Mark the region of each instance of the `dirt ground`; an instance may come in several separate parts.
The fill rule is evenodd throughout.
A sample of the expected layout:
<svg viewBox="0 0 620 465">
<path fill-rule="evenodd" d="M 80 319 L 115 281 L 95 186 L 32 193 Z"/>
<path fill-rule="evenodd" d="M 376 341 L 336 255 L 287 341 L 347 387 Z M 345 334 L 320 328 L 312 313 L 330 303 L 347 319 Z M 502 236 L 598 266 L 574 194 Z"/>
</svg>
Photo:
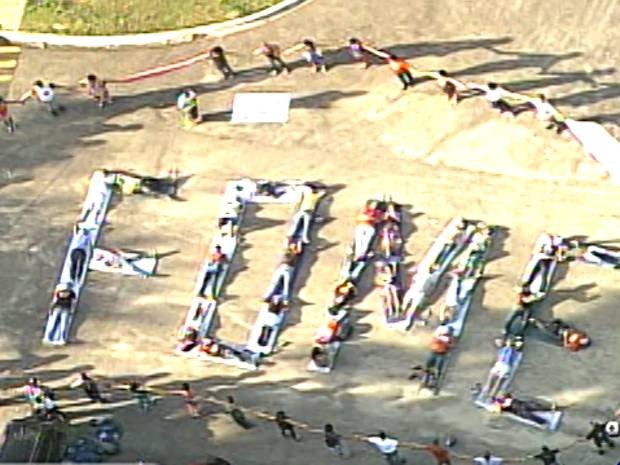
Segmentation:
<svg viewBox="0 0 620 465">
<path fill-rule="evenodd" d="M 492 340 L 515 301 L 515 285 L 540 231 L 618 242 L 618 190 L 569 137 L 548 132 L 527 113 L 512 121 L 498 116 L 480 99 L 469 99 L 452 108 L 432 83 L 421 84 L 402 96 L 397 81 L 383 65 L 364 70 L 348 63 L 341 47 L 347 36 L 356 35 L 405 56 L 420 68 L 445 68 L 464 79 L 482 82 L 494 79 L 517 91 L 545 91 L 571 116 L 600 121 L 619 136 L 620 90 L 616 68 L 620 6 L 613 0 L 533 1 L 462 2 L 457 0 L 367 1 L 363 6 L 335 0 L 315 0 L 266 25 L 220 40 L 222 46 L 238 53 L 231 56 L 232 65 L 246 72 L 233 82 L 220 82 L 210 66 L 198 66 L 139 84 L 113 87 L 116 103 L 102 112 L 83 97 L 69 92 L 60 93 L 68 111 L 55 120 L 34 104 L 14 110 L 20 131 L 13 136 L 0 134 L 0 367 L 5 398 L 29 373 L 58 385 L 82 368 L 102 377 L 140 376 L 153 386 L 173 387 L 184 381 L 219 398 L 233 392 L 240 405 L 271 411 L 282 409 L 317 428 L 329 420 L 342 432 L 374 433 L 381 427 L 404 441 L 428 442 L 437 435 L 454 434 L 459 440 L 454 452 L 475 455 L 489 448 L 499 455 L 522 457 L 546 445 L 563 447 L 588 431 L 588 420 L 606 418 L 620 403 L 618 391 L 617 273 L 579 264 L 563 270 L 541 313 L 567 319 L 592 334 L 594 347 L 573 355 L 532 338 L 513 386 L 516 394 L 551 398 L 570 406 L 560 433 L 548 434 L 486 415 L 471 405 L 469 388 L 486 377 L 494 355 Z M 334 189 L 320 210 L 329 220 L 315 229 L 313 245 L 299 278 L 292 312 L 280 340 L 283 346 L 262 372 L 252 373 L 179 359 L 172 354 L 175 331 L 189 304 L 199 265 L 214 231 L 218 205 L 225 179 L 242 177 L 319 179 Z M 419 329 L 404 337 L 384 327 L 370 279 L 356 309 L 356 335 L 342 350 L 336 369 L 329 377 L 306 372 L 307 356 L 354 225 L 355 214 L 366 198 L 385 192 L 407 205 L 407 262 L 416 263 L 452 215 L 480 219 L 503 227 L 448 373 L 444 393 L 436 399 L 423 394 L 407 379 L 409 367 L 424 360 L 429 330 Z M 163 259 L 160 270 L 165 276 L 144 280 L 91 274 L 81 301 L 73 344 L 53 350 L 40 345 L 46 309 L 68 235 L 85 194 L 90 173 L 100 167 L 125 169 L 155 175 L 174 167 L 191 177 L 180 192 L 185 201 L 128 197 L 113 205 L 102 245 L 175 253 Z M 145 460 L 166 464 L 204 461 L 207 454 L 220 455 L 235 464 L 335 464 L 319 437 L 306 434 L 300 444 L 280 439 L 273 424 L 260 423 L 250 432 L 241 431 L 212 404 L 205 404 L 205 420 L 185 418 L 180 399 L 163 399 L 150 414 L 141 414 L 134 405 L 113 404 L 110 408 L 127 429 L 121 461 Z M 221 306 L 218 335 L 243 342 L 276 261 L 291 210 L 271 205 L 256 211 L 244 226 L 244 244 Z M 114 78 L 201 51 L 214 42 L 200 40 L 176 47 L 97 51 L 24 49 L 10 93 L 18 96 L 37 77 L 71 85 L 88 71 Z M 323 76 L 301 67 L 288 76 L 268 78 L 261 62 L 247 52 L 265 38 L 288 45 L 305 36 L 315 37 L 334 66 Z M 226 123 L 234 92 L 254 90 L 289 91 L 294 95 L 289 124 L 281 126 L 233 126 Z M 198 91 L 206 122 L 191 131 L 179 129 L 173 104 L 176 91 L 189 85 Z M 565 451 L 564 464 L 610 465 L 620 458 L 617 452 L 599 458 L 588 444 Z M 366 445 L 352 444 L 354 456 L 349 462 L 361 465 L 380 463 L 383 459 Z M 5 420 L 26 411 L 22 403 L 7 402 L 0 413 Z M 66 405 L 77 423 L 93 412 L 83 407 Z M 430 459 L 420 452 L 403 451 L 413 464 L 431 464 Z M 80 398 L 77 392 L 67 397 L 72 405 Z"/>
</svg>

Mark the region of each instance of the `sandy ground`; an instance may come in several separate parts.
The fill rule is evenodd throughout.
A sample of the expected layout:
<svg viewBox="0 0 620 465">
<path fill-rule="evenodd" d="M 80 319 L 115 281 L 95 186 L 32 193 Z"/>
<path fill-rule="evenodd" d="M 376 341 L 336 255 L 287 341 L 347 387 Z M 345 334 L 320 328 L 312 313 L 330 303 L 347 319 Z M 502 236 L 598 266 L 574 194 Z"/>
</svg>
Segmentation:
<svg viewBox="0 0 620 465">
<path fill-rule="evenodd" d="M 34 105 L 15 111 L 21 130 L 12 137 L 0 134 L 0 317 L 0 354 L 4 388 L 21 383 L 26 373 L 34 373 L 49 384 L 60 383 L 81 368 L 103 377 L 141 375 L 152 385 L 175 386 L 186 380 L 218 397 L 234 392 L 241 405 L 274 411 L 280 408 L 318 428 L 328 420 L 343 432 L 374 432 L 381 427 L 402 439 L 423 442 L 450 432 L 459 438 L 456 452 L 476 454 L 488 447 L 505 456 L 525 456 L 543 445 L 564 446 L 588 430 L 588 419 L 602 419 L 618 406 L 617 277 L 613 272 L 582 265 L 563 270 L 541 313 L 573 321 L 594 337 L 594 348 L 572 355 L 532 339 L 514 384 L 515 392 L 573 404 L 560 433 L 547 434 L 483 414 L 470 404 L 469 387 L 485 379 L 493 357 L 492 341 L 515 300 L 515 284 L 540 231 L 617 241 L 618 191 L 575 142 L 546 131 L 528 114 L 513 120 L 503 119 L 475 98 L 451 108 L 432 83 L 421 84 L 403 96 L 387 68 L 376 66 L 366 71 L 348 64 L 339 46 L 347 36 L 356 34 L 404 55 L 421 68 L 447 68 L 467 80 L 496 80 L 521 91 L 547 90 L 567 114 L 602 121 L 617 135 L 620 89 L 615 68 L 620 10 L 615 1 L 498 1 L 491 9 L 483 3 L 451 0 L 408 2 L 392 0 L 366 2 L 363 7 L 332 0 L 315 0 L 271 24 L 221 40 L 238 68 L 251 70 L 232 84 L 218 82 L 212 68 L 199 66 L 140 84 L 114 88 L 117 102 L 103 113 L 80 96 L 62 94 L 68 111 L 55 121 Z M 281 342 L 287 343 L 262 372 L 250 374 L 227 368 L 182 360 L 172 355 L 175 331 L 189 304 L 198 268 L 213 232 L 224 180 L 241 176 L 316 179 L 333 186 L 333 192 L 320 208 L 323 215 L 334 219 L 315 229 L 315 240 L 297 283 L 297 295 Z M 428 330 L 398 336 L 383 326 L 377 293 L 368 285 L 356 308 L 356 336 L 343 350 L 336 370 L 328 377 L 305 372 L 307 356 L 354 225 L 354 215 L 366 198 L 385 191 L 408 206 L 407 259 L 417 262 L 445 223 L 456 214 L 504 227 L 479 290 L 440 398 L 428 398 L 406 379 L 409 366 L 424 360 Z M 102 241 L 105 245 L 173 253 L 161 262 L 162 277 L 146 280 L 91 274 L 81 302 L 74 344 L 58 349 L 43 348 L 39 342 L 50 294 L 70 229 L 86 192 L 89 174 L 98 167 L 129 169 L 151 175 L 175 167 L 191 177 L 182 190 L 183 202 L 132 197 L 114 204 Z M 207 454 L 221 455 L 236 464 L 336 464 L 314 435 L 295 445 L 277 437 L 274 425 L 261 423 L 251 432 L 242 432 L 208 403 L 206 420 L 185 419 L 179 399 L 165 399 L 149 414 L 139 414 L 135 406 L 114 406 L 127 431 L 121 460 L 148 460 L 163 463 L 201 462 Z M 221 307 L 218 335 L 243 342 L 276 261 L 290 209 L 272 206 L 255 211 L 244 227 L 244 245 Z M 115 77 L 194 53 L 212 44 L 203 40 L 177 47 L 110 51 L 24 50 L 11 91 L 16 96 L 41 75 L 61 83 L 72 83 L 88 71 Z M 299 68 L 289 76 L 268 79 L 260 63 L 245 53 L 265 37 L 288 45 L 304 35 L 315 36 L 337 64 L 324 76 Z M 225 122 L 234 92 L 243 90 L 291 91 L 294 95 L 290 124 L 282 126 L 231 126 Z M 188 84 L 199 91 L 207 122 L 191 131 L 179 130 L 173 104 L 175 92 Z M 598 458 L 588 444 L 565 452 L 565 463 L 610 464 L 618 454 Z M 364 445 L 353 445 L 355 464 L 381 463 L 382 458 Z M 24 412 L 23 405 L 12 403 L 0 411 L 5 419 Z M 422 453 L 406 451 L 413 464 L 432 463 Z M 79 409 L 74 414 L 77 421 L 88 414 Z"/>
</svg>

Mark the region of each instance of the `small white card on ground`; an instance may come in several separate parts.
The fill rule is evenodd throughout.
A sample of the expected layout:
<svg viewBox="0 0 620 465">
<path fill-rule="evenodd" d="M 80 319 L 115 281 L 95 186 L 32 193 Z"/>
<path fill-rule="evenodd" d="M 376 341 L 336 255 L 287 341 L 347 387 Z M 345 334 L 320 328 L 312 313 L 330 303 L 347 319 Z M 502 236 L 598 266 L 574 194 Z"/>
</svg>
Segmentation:
<svg viewBox="0 0 620 465">
<path fill-rule="evenodd" d="M 231 123 L 236 124 L 276 123 L 281 124 L 288 122 L 291 98 L 291 94 L 287 93 L 264 93 L 254 92 L 252 93 L 237 93 L 234 98 L 232 112 Z"/>
</svg>

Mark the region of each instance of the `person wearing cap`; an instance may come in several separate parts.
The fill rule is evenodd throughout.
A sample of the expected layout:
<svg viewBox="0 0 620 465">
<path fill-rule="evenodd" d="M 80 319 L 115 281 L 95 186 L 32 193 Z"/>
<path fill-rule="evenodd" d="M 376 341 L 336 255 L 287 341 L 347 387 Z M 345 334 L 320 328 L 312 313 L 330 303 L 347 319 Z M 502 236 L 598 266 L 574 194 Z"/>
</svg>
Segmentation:
<svg viewBox="0 0 620 465">
<path fill-rule="evenodd" d="M 365 438 L 366 441 L 374 446 L 385 458 L 390 465 L 399 465 L 404 464 L 406 460 L 400 457 L 398 449 L 398 442 L 396 439 L 388 437 L 384 431 L 380 431 L 377 436 L 370 436 Z"/>
</svg>

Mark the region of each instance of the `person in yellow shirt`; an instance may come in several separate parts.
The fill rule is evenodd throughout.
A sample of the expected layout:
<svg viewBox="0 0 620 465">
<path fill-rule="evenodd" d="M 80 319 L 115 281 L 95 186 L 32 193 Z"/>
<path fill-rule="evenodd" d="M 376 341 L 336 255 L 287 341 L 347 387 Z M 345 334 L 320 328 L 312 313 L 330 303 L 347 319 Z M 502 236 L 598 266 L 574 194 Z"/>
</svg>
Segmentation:
<svg viewBox="0 0 620 465">
<path fill-rule="evenodd" d="M 318 203 L 323 196 L 324 192 L 309 185 L 304 185 L 300 187 L 301 195 L 298 206 L 298 210 L 293 217 L 292 224 L 288 234 L 289 238 L 294 238 L 301 227 L 301 238 L 303 244 L 307 244 L 310 242 L 309 237 L 309 231 L 312 217 Z"/>
</svg>

